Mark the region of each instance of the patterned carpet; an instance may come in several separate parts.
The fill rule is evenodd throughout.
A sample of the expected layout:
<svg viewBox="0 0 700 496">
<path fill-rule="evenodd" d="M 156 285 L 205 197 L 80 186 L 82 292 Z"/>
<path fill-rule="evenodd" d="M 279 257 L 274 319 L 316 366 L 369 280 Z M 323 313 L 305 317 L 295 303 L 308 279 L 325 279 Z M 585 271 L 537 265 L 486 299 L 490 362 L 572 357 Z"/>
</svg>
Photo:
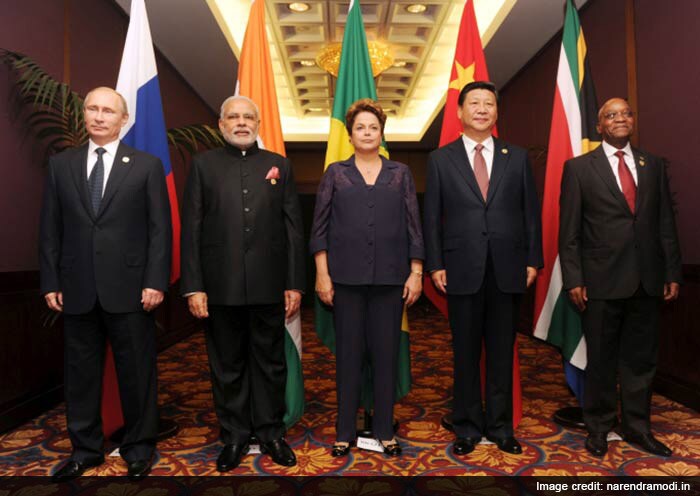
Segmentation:
<svg viewBox="0 0 700 496">
<path fill-rule="evenodd" d="M 658 395 L 653 398 L 652 422 L 656 435 L 673 449 L 675 455 L 668 459 L 651 456 L 621 441 L 611 442 L 608 454 L 601 460 L 591 457 L 584 448 L 584 433 L 563 428 L 552 422 L 552 414 L 561 407 L 574 404 L 565 385 L 560 359 L 556 350 L 530 337 L 519 336 L 524 415 L 516 434 L 523 445 L 523 454 L 519 456 L 505 454 L 492 445 L 480 445 L 467 457 L 456 457 L 448 448 L 454 436 L 440 425 L 441 417 L 448 412 L 451 393 L 451 342 L 447 322 L 432 307 L 422 302 L 408 313 L 412 328 L 413 390 L 396 407 L 395 416 L 401 422 L 398 436 L 404 448 L 404 456 L 394 460 L 378 453 L 353 450 L 350 457 L 337 459 L 330 456 L 329 449 L 334 440 L 335 405 L 334 359 L 314 335 L 312 309 L 303 309 L 303 359 L 306 393 L 306 412 L 301 421 L 288 432 L 287 438 L 297 454 L 298 466 L 290 468 L 275 466 L 267 456 L 249 455 L 238 468 L 226 475 L 464 475 L 577 475 L 700 476 L 700 414 Z M 214 466 L 221 446 L 212 401 L 203 334 L 198 333 L 159 355 L 160 404 L 162 417 L 177 421 L 180 430 L 176 436 L 159 443 L 153 475 L 217 475 Z M 0 475 L 47 475 L 71 452 L 65 429 L 64 405 L 60 405 L 16 430 L 0 436 Z M 101 467 L 88 471 L 86 475 L 122 475 L 125 471 L 124 461 L 111 456 Z"/>
</svg>

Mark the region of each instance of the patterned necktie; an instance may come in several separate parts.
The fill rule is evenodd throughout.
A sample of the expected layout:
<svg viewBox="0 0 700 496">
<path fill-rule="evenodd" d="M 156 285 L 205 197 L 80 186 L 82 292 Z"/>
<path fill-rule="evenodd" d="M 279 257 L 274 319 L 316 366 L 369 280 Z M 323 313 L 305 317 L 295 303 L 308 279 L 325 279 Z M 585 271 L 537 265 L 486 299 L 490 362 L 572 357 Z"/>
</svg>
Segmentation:
<svg viewBox="0 0 700 496">
<path fill-rule="evenodd" d="M 478 143 L 475 147 L 474 160 L 474 173 L 482 195 L 485 202 L 487 197 L 489 182 L 489 178 L 485 159 L 482 153 L 483 145 Z"/>
<path fill-rule="evenodd" d="M 636 194 L 637 188 L 635 184 L 633 176 L 624 159 L 625 154 L 622 150 L 615 153 L 619 160 L 618 165 L 618 173 L 623 194 L 632 213 L 635 213 Z"/>
<path fill-rule="evenodd" d="M 88 181 L 90 196 L 94 215 L 98 213 L 102 198 L 104 177 L 104 168 L 103 155 L 106 151 L 104 148 L 100 147 L 95 150 L 98 156 L 97 160 L 93 168 Z"/>
</svg>

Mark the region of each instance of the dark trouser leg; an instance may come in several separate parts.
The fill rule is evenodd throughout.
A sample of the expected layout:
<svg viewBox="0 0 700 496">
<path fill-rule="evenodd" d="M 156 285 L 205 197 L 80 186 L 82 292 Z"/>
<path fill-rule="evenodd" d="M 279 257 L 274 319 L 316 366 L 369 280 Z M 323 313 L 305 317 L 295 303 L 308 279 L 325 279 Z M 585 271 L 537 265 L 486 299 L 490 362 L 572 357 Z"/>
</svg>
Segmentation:
<svg viewBox="0 0 700 496">
<path fill-rule="evenodd" d="M 372 365 L 374 407 L 373 424 L 373 433 L 378 440 L 390 440 L 394 437 L 393 426 L 393 410 L 395 399 L 398 357 L 399 349 L 403 303 L 402 295 L 403 287 L 399 286 L 370 286 L 367 307 L 366 341 Z"/>
<path fill-rule="evenodd" d="M 252 305 L 248 307 L 250 317 L 249 356 L 248 365 L 249 369 L 252 423 L 255 434 L 263 442 L 267 442 L 283 437 L 285 430 L 283 420 L 285 409 L 286 363 L 284 352 L 285 312 L 283 303 L 267 305 Z"/>
<path fill-rule="evenodd" d="M 208 323 L 205 335 L 209 360 L 215 408 L 221 427 L 221 439 L 226 444 L 247 442 L 251 434 L 250 389 L 248 372 L 249 326 L 249 318 L 247 308 L 241 307 L 210 305 Z"/>
<path fill-rule="evenodd" d="M 110 314 L 102 311 L 101 316 L 109 337 L 113 352 L 119 387 L 119 391 L 125 423 L 125 434 L 120 450 L 121 456 L 128 462 L 151 459 L 155 448 L 158 429 L 157 379 L 155 329 L 154 315 L 144 312 L 138 312 L 119 314 Z"/>
<path fill-rule="evenodd" d="M 479 359 L 481 355 L 484 305 L 485 305 L 484 293 L 483 288 L 474 295 L 448 295 L 448 309 L 450 325 L 452 333 L 454 362 L 453 422 L 455 433 L 458 437 L 482 437 L 484 429 L 484 415 L 482 405 Z"/>
<path fill-rule="evenodd" d="M 650 411 L 653 379 L 656 371 L 658 344 L 659 307 L 660 303 L 659 298 L 649 296 L 641 287 L 634 296 L 625 302 L 625 314 L 620 338 L 619 373 L 622 414 L 622 431 L 627 434 L 650 434 Z"/>
<path fill-rule="evenodd" d="M 338 407 L 338 415 L 336 429 L 336 441 L 341 442 L 348 442 L 356 439 L 356 416 L 359 405 L 363 357 L 366 349 L 365 336 L 365 324 L 367 308 L 367 286 L 353 286 L 338 284 L 334 284 L 334 303 L 333 310 L 336 341 L 336 376 Z"/>
<path fill-rule="evenodd" d="M 620 339 L 620 330 L 623 320 L 624 300 L 604 300 L 588 299 L 586 310 L 582 313 L 582 320 L 587 350 L 587 362 L 585 377 L 583 415 L 587 430 L 592 434 L 605 434 L 613 428 L 615 423 L 617 399 L 616 388 Z"/>
<path fill-rule="evenodd" d="M 486 307 L 485 311 L 484 338 L 486 361 L 485 396 L 486 406 L 486 434 L 491 437 L 500 438 L 513 436 L 512 407 L 513 365 L 513 353 L 519 306 L 521 295 L 501 292 L 498 288 L 493 267 L 488 263 L 485 278 Z"/>
<path fill-rule="evenodd" d="M 64 314 L 64 382 L 68 433 L 73 447 L 72 459 L 82 462 L 86 459 L 103 456 L 103 434 L 101 416 L 101 398 L 106 338 L 100 323 L 99 309 L 95 308 L 87 314 L 73 315 Z"/>
</svg>

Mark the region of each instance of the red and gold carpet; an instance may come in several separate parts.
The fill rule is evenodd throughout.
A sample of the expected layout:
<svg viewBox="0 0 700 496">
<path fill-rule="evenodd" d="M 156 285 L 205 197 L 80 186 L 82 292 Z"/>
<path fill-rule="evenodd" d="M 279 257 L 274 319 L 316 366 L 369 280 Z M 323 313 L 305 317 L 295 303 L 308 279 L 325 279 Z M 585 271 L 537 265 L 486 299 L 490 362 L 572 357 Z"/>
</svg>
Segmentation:
<svg viewBox="0 0 700 496">
<path fill-rule="evenodd" d="M 581 432 L 560 427 L 551 420 L 556 409 L 575 404 L 566 387 L 559 354 L 555 349 L 532 338 L 519 335 L 523 399 L 523 419 L 516 433 L 523 446 L 523 454 L 519 456 L 505 454 L 492 445 L 480 445 L 469 457 L 454 456 L 449 448 L 454 435 L 440 426 L 442 416 L 450 410 L 452 359 L 450 334 L 446 320 L 426 303 L 410 310 L 413 389 L 396 407 L 395 416 L 401 422 L 398 436 L 404 448 L 404 456 L 393 460 L 378 453 L 353 450 L 348 458 L 332 458 L 329 451 L 334 439 L 335 407 L 334 358 L 314 335 L 312 310 L 303 309 L 303 360 L 306 394 L 306 411 L 301 421 L 288 432 L 287 437 L 298 458 L 297 467 L 285 468 L 274 465 L 267 456 L 249 455 L 238 468 L 226 475 L 434 475 L 577 475 L 700 476 L 700 414 L 658 395 L 653 398 L 652 421 L 656 436 L 674 450 L 674 456 L 668 459 L 652 456 L 621 441 L 612 442 L 608 453 L 602 460 L 591 457 L 584 448 L 585 435 Z M 201 332 L 161 353 L 158 360 L 161 415 L 177 422 L 179 430 L 176 436 L 159 443 L 153 475 L 217 475 L 215 461 L 221 448 L 212 400 L 204 339 Z M 70 452 L 70 444 L 65 431 L 64 405 L 60 405 L 21 427 L 0 437 L 0 475 L 48 475 Z M 117 457 L 109 457 L 106 463 L 85 475 L 122 475 L 125 471 L 124 461 Z"/>
</svg>

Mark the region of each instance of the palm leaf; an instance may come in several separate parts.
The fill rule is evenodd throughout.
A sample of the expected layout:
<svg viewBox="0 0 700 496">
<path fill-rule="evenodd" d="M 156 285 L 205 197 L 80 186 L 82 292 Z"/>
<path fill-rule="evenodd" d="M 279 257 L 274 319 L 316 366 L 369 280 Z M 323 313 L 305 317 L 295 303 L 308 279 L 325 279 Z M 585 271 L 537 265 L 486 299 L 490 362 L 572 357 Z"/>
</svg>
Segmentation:
<svg viewBox="0 0 700 496">
<path fill-rule="evenodd" d="M 58 152 L 70 147 L 79 145 L 88 140 L 83 124 L 83 99 L 67 85 L 57 81 L 33 60 L 25 55 L 7 50 L 0 50 L 0 58 L 16 76 L 14 87 L 15 97 L 20 106 L 28 110 L 27 124 L 31 130 L 47 147 L 47 152 Z"/>
</svg>

